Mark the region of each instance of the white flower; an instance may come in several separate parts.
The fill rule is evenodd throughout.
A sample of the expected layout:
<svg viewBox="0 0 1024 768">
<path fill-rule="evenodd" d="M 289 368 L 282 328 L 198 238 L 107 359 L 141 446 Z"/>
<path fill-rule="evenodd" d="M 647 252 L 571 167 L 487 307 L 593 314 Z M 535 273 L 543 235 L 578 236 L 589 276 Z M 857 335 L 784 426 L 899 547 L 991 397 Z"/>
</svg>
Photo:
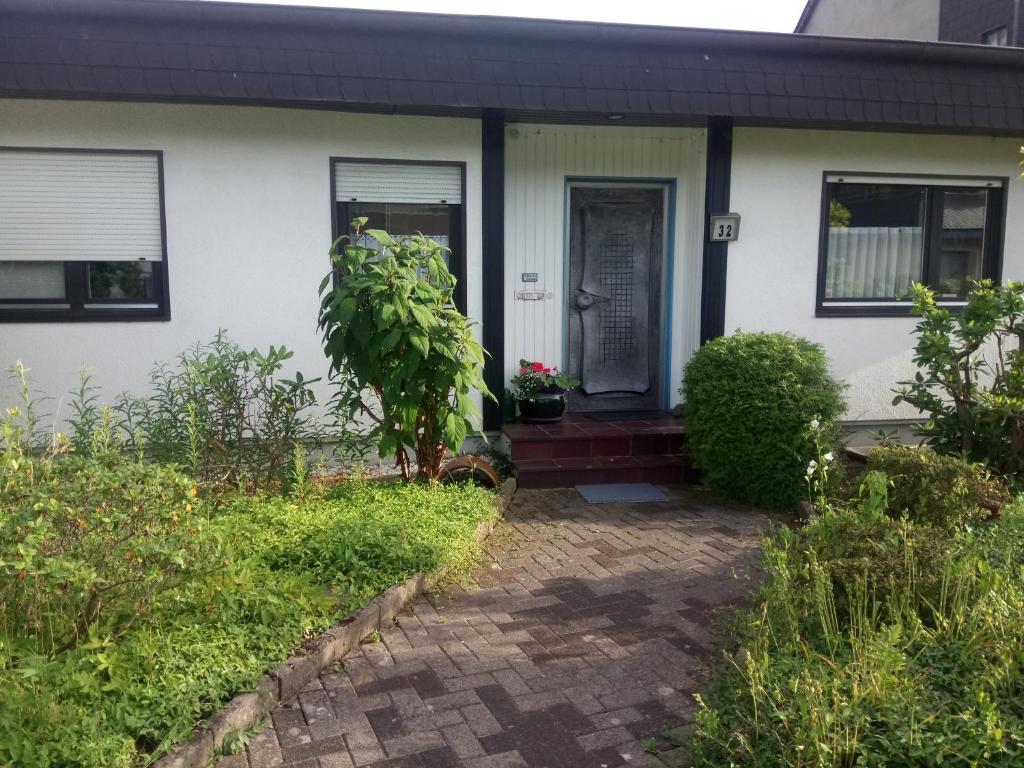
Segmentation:
<svg viewBox="0 0 1024 768">
<path fill-rule="evenodd" d="M 825 461 L 830 463 L 834 460 L 834 456 L 832 452 L 827 452 L 823 457 Z"/>
<path fill-rule="evenodd" d="M 816 430 L 820 427 L 820 423 L 818 419 L 813 419 L 810 423 L 810 427 L 812 430 Z"/>
<path fill-rule="evenodd" d="M 812 476 L 815 472 L 818 466 L 817 462 L 815 460 L 811 460 L 808 465 L 806 472 L 806 474 L 808 477 Z"/>
</svg>

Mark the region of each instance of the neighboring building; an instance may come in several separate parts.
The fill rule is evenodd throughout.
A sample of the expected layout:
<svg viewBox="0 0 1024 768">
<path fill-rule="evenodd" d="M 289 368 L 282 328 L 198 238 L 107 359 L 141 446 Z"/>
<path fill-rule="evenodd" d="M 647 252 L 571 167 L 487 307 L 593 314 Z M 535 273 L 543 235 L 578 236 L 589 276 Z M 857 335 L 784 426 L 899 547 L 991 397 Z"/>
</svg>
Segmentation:
<svg viewBox="0 0 1024 768">
<path fill-rule="evenodd" d="M 901 297 L 911 280 L 928 280 L 955 308 L 966 277 L 1024 279 L 1024 187 L 1015 178 L 1024 110 L 1020 53 L 962 46 L 636 26 L 161 0 L 5 0 L 0 12 L 0 361 L 24 360 L 42 391 L 58 399 L 74 387 L 76 369 L 89 363 L 105 393 L 145 388 L 150 366 L 224 327 L 243 345 L 286 344 L 308 377 L 327 371 L 316 327 L 319 281 L 328 270 L 327 247 L 357 213 L 399 232 L 417 230 L 447 240 L 461 288 L 458 305 L 476 320 L 490 358 L 485 377 L 500 393 L 522 357 L 566 366 L 585 382 L 576 410 L 668 408 L 677 402 L 682 368 L 701 342 L 738 329 L 791 331 L 825 344 L 837 374 L 849 383 L 850 420 L 875 422 L 914 415 L 891 405 L 894 382 L 912 375 L 913 318 Z M 739 212 L 739 238 L 728 243 L 728 222 L 710 228 L 711 215 Z M 496 427 L 501 411 L 487 407 L 487 426 Z"/>
<path fill-rule="evenodd" d="M 809 0 L 794 31 L 799 33 L 870 38 L 885 38 L 968 43 L 998 46 L 1018 46 L 1024 39 L 1024 18 L 1021 13 L 1022 0 L 858 0 Z"/>
<path fill-rule="evenodd" d="M 1022 0 L 942 0 L 939 36 L 939 40 L 1002 46 L 1020 46 L 1024 41 L 1024 17 L 1022 17 Z"/>
<path fill-rule="evenodd" d="M 940 0 L 808 0 L 794 32 L 807 34 L 869 38 L 881 38 L 935 41 L 939 39 L 940 27 Z"/>
</svg>

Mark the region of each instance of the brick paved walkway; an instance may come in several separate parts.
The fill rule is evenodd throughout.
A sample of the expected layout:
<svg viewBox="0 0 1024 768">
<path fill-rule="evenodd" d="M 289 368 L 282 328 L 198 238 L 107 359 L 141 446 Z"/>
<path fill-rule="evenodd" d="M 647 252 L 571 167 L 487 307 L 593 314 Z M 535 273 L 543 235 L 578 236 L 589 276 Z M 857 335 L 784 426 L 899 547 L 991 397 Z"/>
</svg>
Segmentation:
<svg viewBox="0 0 1024 768">
<path fill-rule="evenodd" d="M 651 764 L 639 741 L 689 720 L 694 694 L 717 653 L 712 628 L 719 608 L 737 603 L 748 593 L 758 557 L 758 531 L 768 520 L 755 511 L 724 507 L 690 491 L 673 490 L 671 503 L 587 506 L 573 490 L 519 491 L 506 523 L 491 536 L 487 558 L 465 589 L 419 601 L 377 642 L 365 645 L 337 671 L 326 674 L 273 714 L 273 724 L 251 739 L 246 754 L 222 759 L 221 768 L 267 767 L 344 768 L 350 766 L 502 768 L 610 768 Z"/>
</svg>

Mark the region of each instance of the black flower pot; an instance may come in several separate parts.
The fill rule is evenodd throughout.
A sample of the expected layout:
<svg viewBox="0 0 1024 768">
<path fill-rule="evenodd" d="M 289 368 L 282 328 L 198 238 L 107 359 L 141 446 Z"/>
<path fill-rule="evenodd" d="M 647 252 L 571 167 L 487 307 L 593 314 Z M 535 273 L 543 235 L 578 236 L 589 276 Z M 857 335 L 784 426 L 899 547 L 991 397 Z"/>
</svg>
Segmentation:
<svg viewBox="0 0 1024 768">
<path fill-rule="evenodd" d="M 519 411 L 522 421 L 530 423 L 552 423 L 560 421 L 564 414 L 566 405 L 564 392 L 559 393 L 537 393 L 528 398 L 518 400 Z"/>
</svg>

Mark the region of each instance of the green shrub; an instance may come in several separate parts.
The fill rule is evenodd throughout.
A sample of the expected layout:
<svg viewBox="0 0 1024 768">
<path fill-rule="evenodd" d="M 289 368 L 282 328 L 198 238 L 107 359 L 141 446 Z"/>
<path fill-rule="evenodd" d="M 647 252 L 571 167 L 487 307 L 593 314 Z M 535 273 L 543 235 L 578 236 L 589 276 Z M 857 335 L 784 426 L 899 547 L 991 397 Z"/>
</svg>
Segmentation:
<svg viewBox="0 0 1024 768">
<path fill-rule="evenodd" d="M 913 286 L 914 311 L 922 317 L 916 328 L 917 339 L 914 360 L 920 370 L 912 381 L 903 382 L 893 404 L 907 402 L 926 414 L 929 420 L 918 429 L 939 452 L 965 456 L 972 461 L 982 462 L 999 474 L 1016 476 L 1024 472 L 1024 357 L 1020 345 L 1024 334 L 1024 282 L 1009 282 L 1001 287 L 988 280 L 972 283 L 965 306 L 955 313 L 936 304 L 935 292 L 921 284 Z"/>
<path fill-rule="evenodd" d="M 442 246 L 421 236 L 395 239 L 382 230 L 366 230 L 369 242 L 359 234 L 366 218 L 355 220 L 356 236 L 339 238 L 330 251 L 336 270 L 322 281 L 320 322 L 325 350 L 338 377 L 336 404 L 346 419 L 364 418 L 372 422 L 371 438 L 378 442 L 381 458 L 394 457 L 405 478 L 413 478 L 407 446 L 414 447 L 418 477 L 436 481 L 448 450 L 457 451 L 468 433 L 479 428 L 479 414 L 472 395 L 473 390 L 493 399 L 482 378 L 484 351 L 472 333 L 472 323 L 453 306 L 455 281 L 444 262 Z"/>
<path fill-rule="evenodd" d="M 41 454 L 29 453 L 10 418 L 4 426 L 0 472 L 0 634 L 6 636 L 13 652 L 48 654 L 72 648 L 91 633 L 119 634 L 148 611 L 158 594 L 179 584 L 201 553 L 201 521 L 193 510 L 194 483 L 171 468 L 126 459 L 117 443 L 87 457 L 60 455 L 61 446 Z"/>
<path fill-rule="evenodd" d="M 881 511 L 875 475 L 868 498 L 847 509 L 827 511 L 800 531 L 784 531 L 765 541 L 766 580 L 753 607 L 736 618 L 735 626 L 743 651 L 721 665 L 701 696 L 691 754 L 693 766 L 749 766 L 756 768 L 887 766 L 1017 766 L 1024 762 L 1024 669 L 1019 657 L 1024 638 L 1024 518 L 1020 505 L 1009 508 L 1003 518 L 971 535 L 946 533 L 941 529 L 888 518 Z"/>
<path fill-rule="evenodd" d="M 816 449 L 807 425 L 814 417 L 828 425 L 843 412 L 842 387 L 829 373 L 827 359 L 821 346 L 789 334 L 741 333 L 713 340 L 698 351 L 686 367 L 682 392 L 685 397 L 688 440 L 707 486 L 737 500 L 778 508 L 790 508 L 807 495 L 806 468 Z"/>
<path fill-rule="evenodd" d="M 1004 484 L 996 478 L 982 465 L 971 463 L 958 457 L 940 455 L 931 450 L 897 446 L 875 448 L 868 457 L 868 470 L 884 472 L 891 483 L 888 499 L 889 513 L 896 516 L 905 514 L 914 522 L 952 529 L 971 525 L 990 517 L 994 509 L 1008 501 L 1010 496 Z"/>
<path fill-rule="evenodd" d="M 306 380 L 298 371 L 292 380 L 279 375 L 293 353 L 282 347 L 270 346 L 266 352 L 244 349 L 231 341 L 222 329 L 209 344 L 199 344 L 179 354 L 176 365 L 161 363 L 150 374 L 151 393 L 145 396 L 120 395 L 115 409 L 120 417 L 130 447 L 159 462 L 177 463 L 202 483 L 221 487 L 276 488 L 287 481 L 295 443 L 318 443 L 325 436 L 322 426 L 309 414 L 317 401 L 310 385 L 318 379 Z M 86 380 L 73 402 L 72 435 L 91 433 L 87 425 L 97 422 L 94 393 Z"/>
</svg>

